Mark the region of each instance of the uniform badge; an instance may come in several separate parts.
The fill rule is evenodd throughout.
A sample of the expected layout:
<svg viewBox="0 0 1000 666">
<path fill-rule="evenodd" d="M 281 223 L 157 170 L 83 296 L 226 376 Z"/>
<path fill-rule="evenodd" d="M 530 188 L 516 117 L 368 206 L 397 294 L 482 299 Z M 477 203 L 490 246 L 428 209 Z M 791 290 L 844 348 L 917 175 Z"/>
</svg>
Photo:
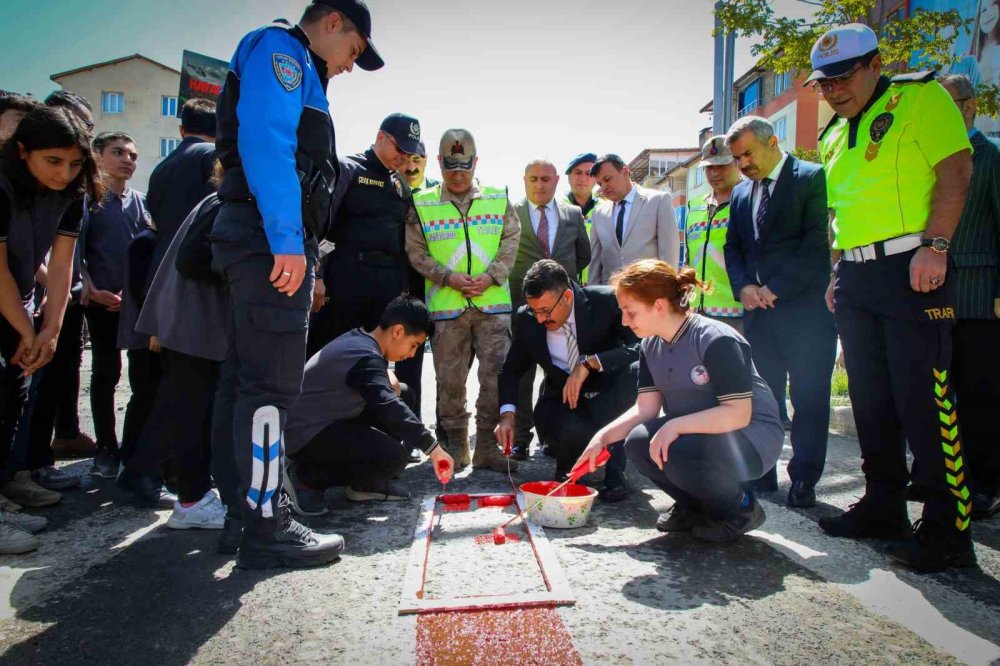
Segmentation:
<svg viewBox="0 0 1000 666">
<path fill-rule="evenodd" d="M 273 66 L 276 77 L 283 88 L 288 92 L 295 90 L 301 83 L 303 74 L 301 65 L 292 57 L 281 53 L 274 53 L 272 57 Z"/>
<path fill-rule="evenodd" d="M 419 141 L 420 139 L 420 127 L 418 123 L 414 122 L 410 124 L 410 130 L 409 134 L 410 138 Z"/>
<path fill-rule="evenodd" d="M 869 131 L 871 140 L 876 143 L 880 143 L 892 125 L 894 120 L 893 114 L 886 112 L 877 116 L 871 123 Z"/>
<path fill-rule="evenodd" d="M 463 146 L 462 146 L 461 142 L 456 140 L 454 144 L 450 149 L 450 155 L 453 156 L 457 154 L 465 155 L 465 151 Z"/>
<path fill-rule="evenodd" d="M 696 385 L 703 386 L 709 383 L 710 379 L 709 374 L 705 366 L 701 365 L 698 365 L 691 369 L 690 377 L 692 382 Z"/>
<path fill-rule="evenodd" d="M 886 111 L 892 111 L 897 108 L 903 93 L 901 92 L 892 96 L 886 106 Z"/>
</svg>

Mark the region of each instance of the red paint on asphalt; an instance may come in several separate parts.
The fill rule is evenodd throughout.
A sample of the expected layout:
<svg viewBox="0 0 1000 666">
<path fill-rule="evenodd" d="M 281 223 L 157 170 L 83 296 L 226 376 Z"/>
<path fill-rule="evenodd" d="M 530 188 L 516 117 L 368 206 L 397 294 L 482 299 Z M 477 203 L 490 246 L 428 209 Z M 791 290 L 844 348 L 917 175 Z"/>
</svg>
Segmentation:
<svg viewBox="0 0 1000 666">
<path fill-rule="evenodd" d="M 443 666 L 498 663 L 523 665 L 580 666 L 583 662 L 572 643 L 571 637 L 555 608 L 534 608 L 526 609 L 423 613 L 417 618 L 416 661 L 418 666 Z"/>
</svg>

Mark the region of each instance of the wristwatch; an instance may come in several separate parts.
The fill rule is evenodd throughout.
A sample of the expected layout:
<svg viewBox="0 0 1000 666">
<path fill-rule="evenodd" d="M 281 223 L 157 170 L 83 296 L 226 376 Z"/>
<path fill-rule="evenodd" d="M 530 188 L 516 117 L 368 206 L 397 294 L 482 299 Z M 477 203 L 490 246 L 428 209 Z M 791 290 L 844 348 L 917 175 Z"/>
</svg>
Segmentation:
<svg viewBox="0 0 1000 666">
<path fill-rule="evenodd" d="M 593 355 L 584 355 L 579 358 L 578 365 L 585 365 L 588 369 L 592 371 L 596 371 L 598 369 L 591 364 L 591 360 L 595 358 Z"/>
<path fill-rule="evenodd" d="M 941 254 L 947 253 L 949 251 L 951 242 L 947 238 L 941 237 L 933 237 L 931 238 L 926 238 L 922 239 L 921 246 L 924 247 L 928 247 L 936 253 Z"/>
</svg>

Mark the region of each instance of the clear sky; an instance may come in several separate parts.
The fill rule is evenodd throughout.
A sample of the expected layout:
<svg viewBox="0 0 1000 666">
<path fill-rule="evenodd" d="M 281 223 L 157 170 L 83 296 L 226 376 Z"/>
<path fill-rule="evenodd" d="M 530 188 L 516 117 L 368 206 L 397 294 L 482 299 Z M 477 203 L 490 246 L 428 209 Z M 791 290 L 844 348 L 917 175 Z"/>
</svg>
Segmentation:
<svg viewBox="0 0 1000 666">
<path fill-rule="evenodd" d="M 367 0 L 373 15 L 373 38 L 387 65 L 374 74 L 360 69 L 332 80 L 329 92 L 340 154 L 359 152 L 370 144 L 382 118 L 398 110 L 419 117 L 428 151 L 435 152 L 442 132 L 449 127 L 468 127 L 476 137 L 480 155 L 479 178 L 485 183 L 510 186 L 512 199 L 523 197 L 523 165 L 533 158 L 547 157 L 561 170 L 572 156 L 583 151 L 619 153 L 627 162 L 646 147 L 693 147 L 700 129 L 710 124 L 709 116 L 697 112 L 711 98 L 713 55 L 711 0 Z M 0 34 L 0 88 L 43 96 L 57 87 L 49 78 L 51 74 L 137 52 L 178 69 L 184 48 L 228 60 L 242 34 L 279 16 L 296 22 L 307 0 L 4 0 Z M 752 66 L 748 43 L 740 41 L 737 48 L 736 77 Z M 795 0 L 778 0 L 776 4 L 801 14 L 803 5 Z M 564 176 L 559 191 L 569 189 Z"/>
</svg>

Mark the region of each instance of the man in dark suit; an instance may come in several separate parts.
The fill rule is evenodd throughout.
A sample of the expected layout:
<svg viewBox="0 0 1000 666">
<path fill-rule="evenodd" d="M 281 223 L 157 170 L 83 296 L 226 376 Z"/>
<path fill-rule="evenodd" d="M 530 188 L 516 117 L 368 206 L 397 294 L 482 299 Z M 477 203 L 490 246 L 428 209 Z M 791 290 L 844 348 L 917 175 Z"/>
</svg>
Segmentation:
<svg viewBox="0 0 1000 666">
<path fill-rule="evenodd" d="M 543 259 L 534 264 L 523 278 L 523 294 L 527 303 L 518 310 L 513 325 L 513 339 L 498 380 L 500 411 L 500 422 L 495 431 L 499 444 L 505 447 L 513 442 L 518 384 L 521 377 L 538 365 L 542 367 L 545 377 L 539 399 L 534 408 L 534 421 L 539 433 L 555 457 L 557 479 L 565 475 L 598 430 L 628 409 L 636 401 L 638 362 L 638 339 L 622 322 L 622 316 L 613 292 L 609 287 L 583 287 L 570 281 L 567 271 L 553 259 Z M 619 444 L 611 449 L 600 497 L 607 501 L 620 501 L 627 496 L 624 448 Z"/>
<path fill-rule="evenodd" d="M 216 129 L 215 103 L 209 100 L 196 98 L 185 102 L 180 113 L 180 134 L 182 138 L 180 145 L 157 165 L 150 175 L 147 199 L 147 207 L 157 229 L 157 240 L 146 283 L 147 289 L 176 233 L 194 207 L 217 188 L 212 181 L 216 160 L 214 140 Z"/>
<path fill-rule="evenodd" d="M 777 398 L 784 401 L 786 374 L 789 378 L 794 415 L 791 433 L 793 456 L 787 469 L 792 483 L 787 503 L 795 508 L 815 505 L 815 487 L 824 469 L 830 412 L 830 383 L 836 351 L 836 327 L 824 299 L 830 273 L 827 201 L 824 174 L 820 166 L 799 160 L 781 151 L 771 123 L 754 115 L 739 119 L 727 133 L 727 142 L 746 180 L 733 188 L 730 221 L 723 254 L 734 295 L 745 307 L 744 331 L 752 350 L 754 364 Z M 758 490 L 777 490 L 777 471 L 773 470 L 755 483 Z"/>
<path fill-rule="evenodd" d="M 975 88 L 966 76 L 950 74 L 940 81 L 961 110 L 973 149 L 973 175 L 965 208 L 951 243 L 950 253 L 955 264 L 957 281 L 956 324 L 953 330 L 953 379 L 960 406 L 962 434 L 972 474 L 972 516 L 974 520 L 988 517 L 1000 510 L 1000 450 L 997 446 L 994 411 L 1000 402 L 1000 284 L 1000 147 L 974 128 L 976 109 Z"/>
<path fill-rule="evenodd" d="M 522 292 L 522 284 L 527 270 L 540 259 L 551 258 L 561 265 L 570 276 L 576 276 L 589 265 L 591 257 L 590 242 L 581 208 L 554 199 L 559 179 L 557 170 L 551 162 L 539 159 L 531 162 L 525 167 L 524 178 L 526 198 L 515 207 L 522 227 L 517 256 L 509 278 L 513 304 L 516 309 L 525 304 Z M 534 373 L 529 371 L 520 379 L 513 456 L 517 461 L 528 458 L 531 439 Z"/>
</svg>

